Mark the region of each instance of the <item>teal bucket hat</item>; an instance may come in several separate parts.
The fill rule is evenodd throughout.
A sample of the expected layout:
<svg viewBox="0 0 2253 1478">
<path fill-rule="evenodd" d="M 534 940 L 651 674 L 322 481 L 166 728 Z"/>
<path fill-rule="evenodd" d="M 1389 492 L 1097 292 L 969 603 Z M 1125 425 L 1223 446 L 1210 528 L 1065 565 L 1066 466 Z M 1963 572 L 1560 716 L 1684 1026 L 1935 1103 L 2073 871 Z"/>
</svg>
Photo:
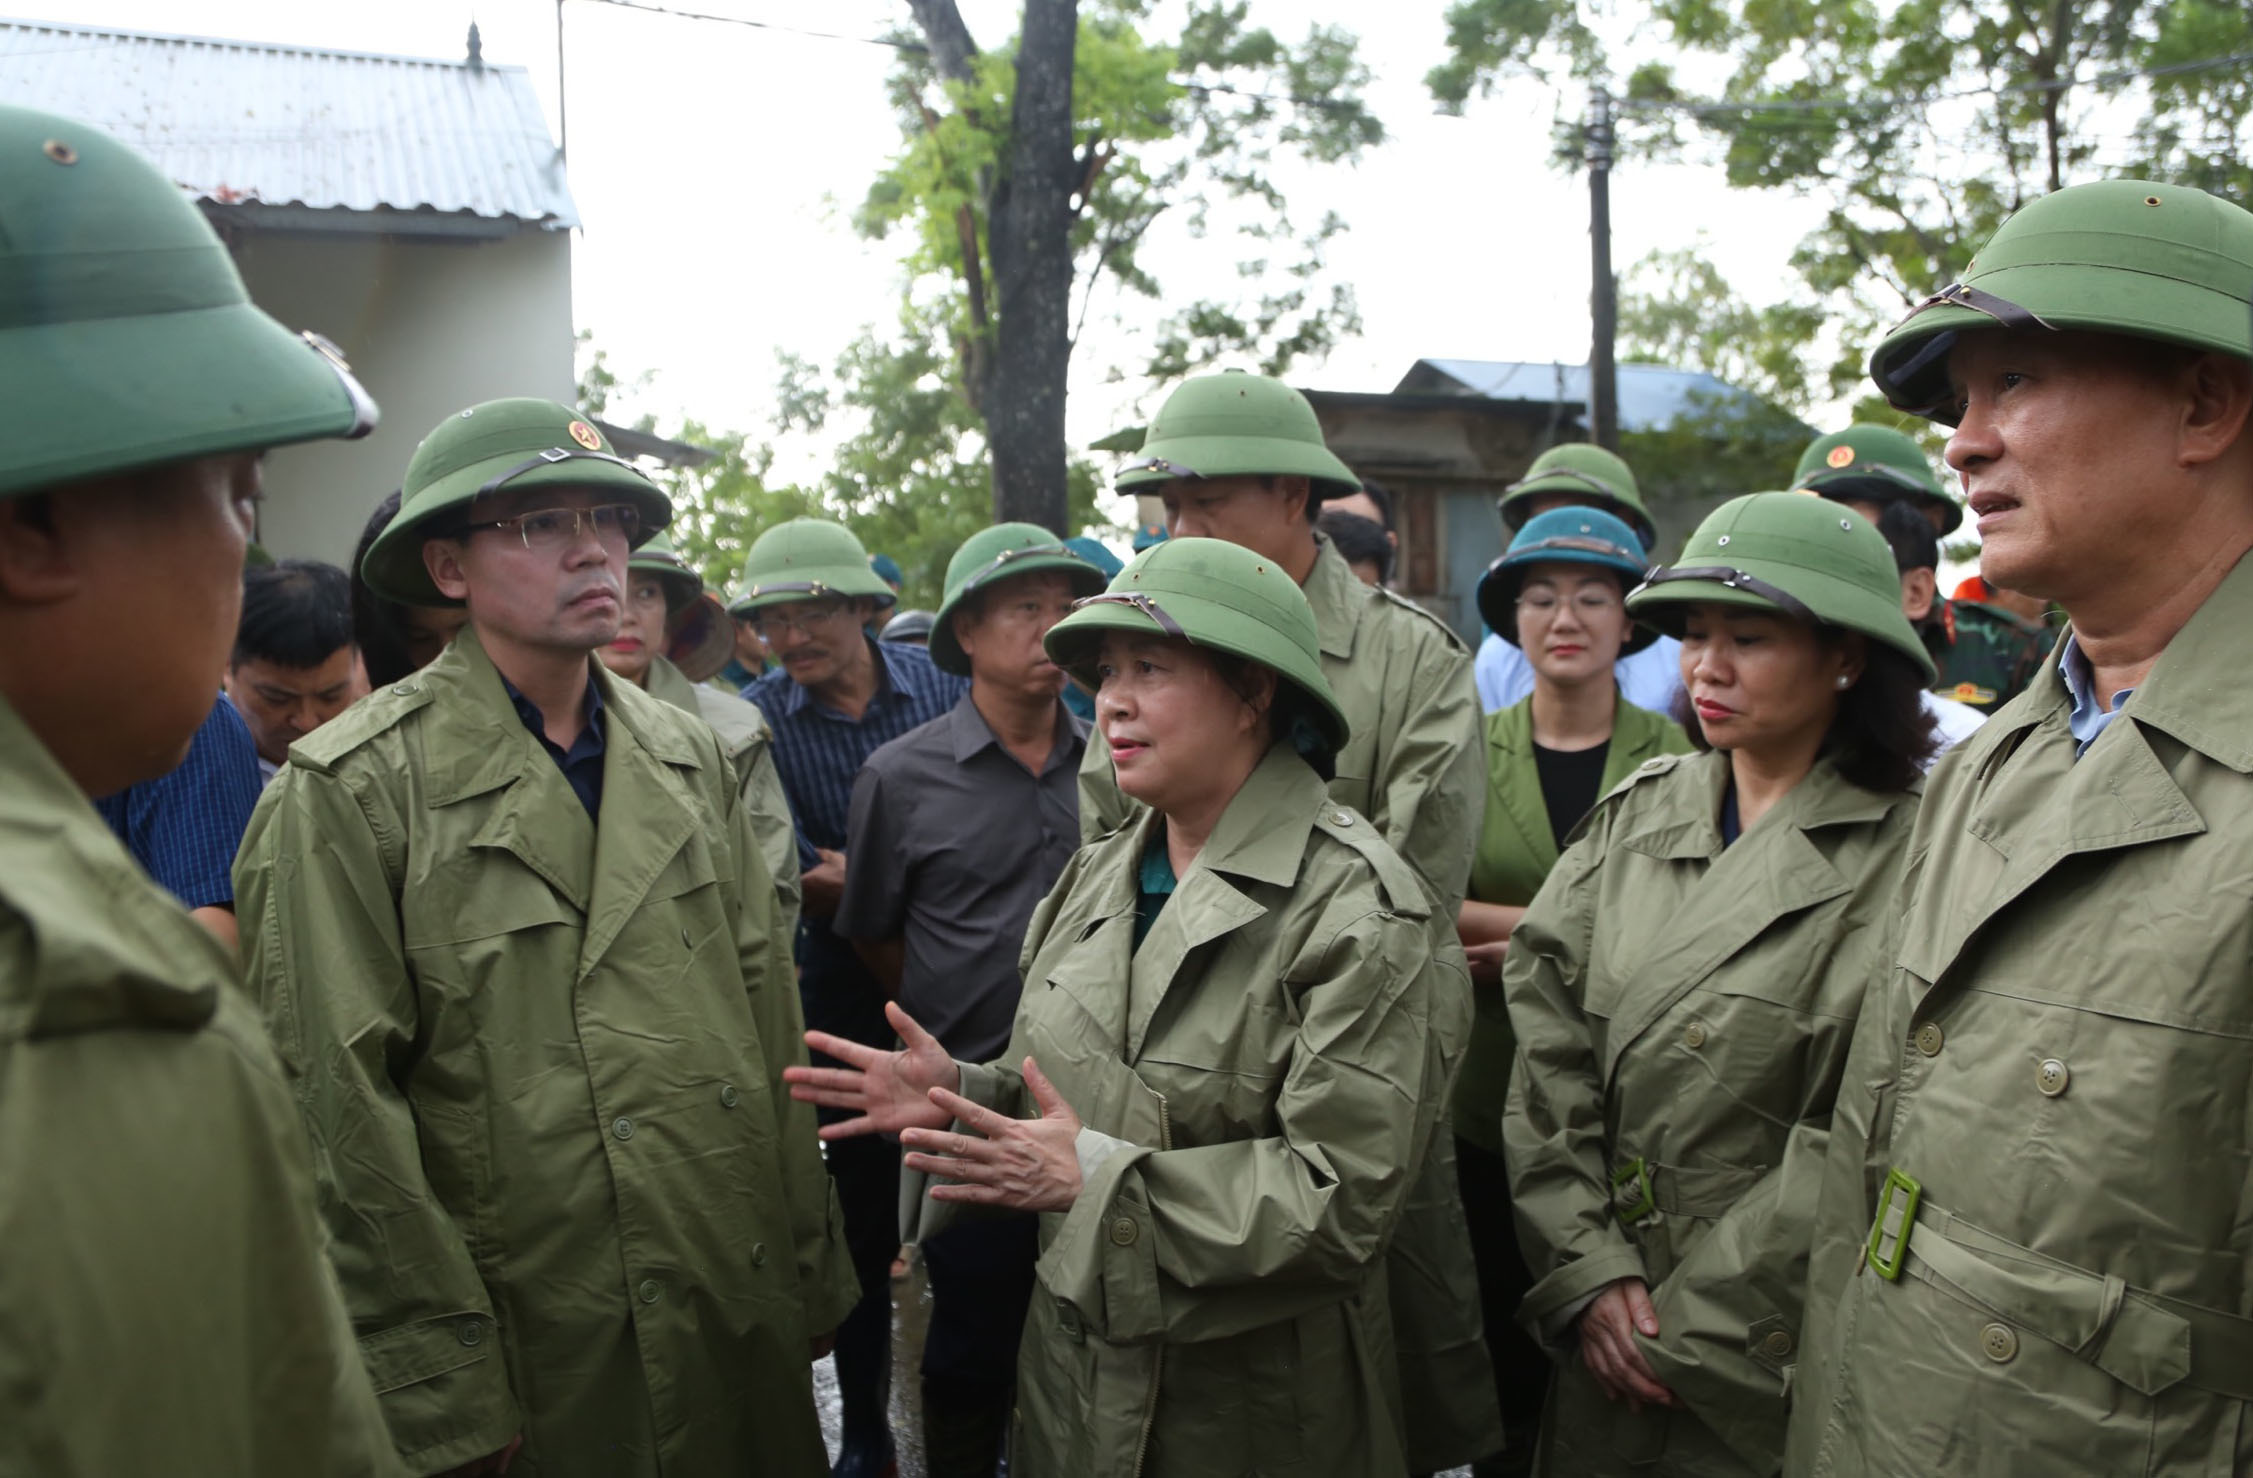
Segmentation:
<svg viewBox="0 0 2253 1478">
<path fill-rule="evenodd" d="M 1515 604 L 1529 569 L 1546 563 L 1588 564 L 1616 574 L 1623 592 L 1636 588 L 1648 569 L 1639 535 L 1622 519 L 1595 507 L 1560 507 L 1532 517 L 1517 533 L 1503 556 L 1491 564 L 1477 587 L 1477 606 L 1487 626 L 1511 645 L 1518 645 Z M 1631 620 L 1619 651 L 1622 657 L 1646 649 L 1660 634 L 1656 629 Z"/>
</svg>

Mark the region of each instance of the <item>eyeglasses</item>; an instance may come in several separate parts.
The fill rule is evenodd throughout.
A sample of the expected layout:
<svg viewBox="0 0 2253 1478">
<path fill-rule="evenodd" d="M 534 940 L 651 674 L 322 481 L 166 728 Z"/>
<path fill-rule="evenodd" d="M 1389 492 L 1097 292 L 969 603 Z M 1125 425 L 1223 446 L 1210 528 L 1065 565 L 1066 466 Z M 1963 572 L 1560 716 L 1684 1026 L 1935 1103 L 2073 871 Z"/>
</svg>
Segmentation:
<svg viewBox="0 0 2253 1478">
<path fill-rule="evenodd" d="M 1602 590 L 1584 590 L 1575 593 L 1570 599 L 1575 612 L 1585 617 L 1596 616 L 1621 608 L 1621 601 L 1618 595 Z M 1520 609 L 1544 616 L 1552 615 L 1564 603 L 1552 592 L 1543 591 L 1524 594 L 1517 598 L 1516 604 Z"/>
<path fill-rule="evenodd" d="M 791 631 L 812 635 L 816 626 L 824 626 L 833 621 L 845 610 L 845 603 L 838 601 L 811 601 L 794 603 L 787 607 L 766 607 L 756 610 L 745 617 L 752 629 L 765 641 Z"/>
<path fill-rule="evenodd" d="M 470 530 L 489 528 L 516 531 L 527 549 L 535 553 L 556 554 L 577 544 L 583 530 L 591 529 L 599 541 L 629 548 L 640 532 L 641 516 L 635 505 L 622 503 L 582 508 L 559 508 L 529 511 L 506 519 L 469 524 Z"/>
</svg>

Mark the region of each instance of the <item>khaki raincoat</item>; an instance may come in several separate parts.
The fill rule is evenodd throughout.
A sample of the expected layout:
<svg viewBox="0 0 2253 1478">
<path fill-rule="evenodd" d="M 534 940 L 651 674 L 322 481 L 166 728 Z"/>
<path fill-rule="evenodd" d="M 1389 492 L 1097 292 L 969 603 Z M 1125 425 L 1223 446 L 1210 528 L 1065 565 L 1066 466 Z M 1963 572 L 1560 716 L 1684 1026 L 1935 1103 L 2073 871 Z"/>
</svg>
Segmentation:
<svg viewBox="0 0 2253 1478">
<path fill-rule="evenodd" d="M 690 682 L 669 660 L 656 656 L 646 677 L 646 691 L 652 696 L 703 719 L 719 734 L 723 747 L 740 775 L 740 794 L 769 873 L 774 877 L 781 926 L 785 939 L 795 936 L 801 905 L 801 881 L 796 831 L 772 752 L 772 729 L 757 706 L 739 697 Z"/>
<path fill-rule="evenodd" d="M 2241 562 L 2164 650 L 2147 679 L 2080 759 L 2068 726 L 2070 698 L 2054 663 L 1940 766 L 1914 840 L 1895 968 L 1874 985 L 1839 1102 L 1813 1274 L 1811 1349 L 1795 1380 L 1790 1472 L 1855 1478 L 1896 1475 L 2241 1475 L 2253 1472 L 2253 780 L 2253 689 L 2247 685 L 2245 633 L 2253 627 L 2253 560 Z M 1863 1259 L 1889 1169 L 1921 1187 L 1912 1216 L 1901 1183 L 1886 1197 L 1877 1271 Z"/>
<path fill-rule="evenodd" d="M 798 1001 L 768 879 L 729 763 L 712 731 L 590 664 L 605 696 L 606 742 L 600 830 L 517 713 L 471 628 L 437 662 L 303 739 L 262 799 L 235 869 L 249 979 L 299 1077 L 347 1300 L 399 1451 L 416 1472 L 439 1471 L 527 1436 L 512 1475 L 817 1475 L 825 1470 L 808 1377 L 808 1338 L 833 1328 L 858 1295 L 807 1107 L 788 1099 L 780 1070 L 803 1059 Z"/>
<path fill-rule="evenodd" d="M 1446 1032 L 1432 1018 L 1464 994 L 1459 961 L 1433 957 L 1424 887 L 1365 821 L 1327 799 L 1313 770 L 1280 746 L 1252 773 L 1137 950 L 1138 865 L 1162 823 L 1154 814 L 1076 855 L 1028 927 L 1022 1000 L 1011 1044 L 995 1066 L 964 1068 L 965 1095 L 1017 1115 L 1033 1111 L 1016 1064 L 1032 1055 L 1089 1128 L 1129 1143 L 1100 1163 L 1070 1213 L 1043 1215 L 1037 1285 L 1022 1347 L 1012 1473 L 1019 1478 L 1178 1478 L 1265 1473 L 1381 1478 L 1406 1472 L 1382 1258 L 1412 1188 L 1410 1175 L 1444 1110 Z"/>
<path fill-rule="evenodd" d="M 0 702 L 0 1473 L 12 1478 L 168 1474 L 263 1478 L 389 1478 L 399 1471 L 326 1254 L 309 1156 L 281 1066 L 219 945 L 132 863 L 78 789 L 2 698 Z"/>
<path fill-rule="evenodd" d="M 1655 758 L 1594 810 L 1518 926 L 1504 969 L 1504 989 L 1519 1042 L 1504 1130 L 1524 1248 L 1536 1281 L 1524 1304 L 1525 1321 L 1560 1353 L 1536 1469 L 1550 1475 L 1648 1474 L 1724 1478 L 1777 1471 L 1784 1441 L 1786 1373 L 1797 1353 L 1815 1201 L 1832 1109 L 1863 994 L 1885 956 L 1887 924 L 1917 806 L 1915 794 L 1880 795 L 1845 782 L 1825 760 L 1725 850 L 1717 822 L 1730 773 L 1725 753 Z M 1647 1282 L 1662 1332 L 1639 1346 L 1685 1410 L 1629 1410 L 1606 1399 L 1581 1360 L 1573 1320 L 1594 1294 L 1627 1276 Z"/>
<path fill-rule="evenodd" d="M 1302 587 L 1316 618 L 1322 670 L 1352 731 L 1327 793 L 1366 818 L 1430 889 L 1435 952 L 1455 951 L 1454 906 L 1464 896 L 1484 800 L 1479 706 L 1469 652 L 1443 622 L 1391 592 L 1361 582 L 1327 538 L 1317 534 L 1318 558 Z M 1389 1277 L 1413 1471 L 1424 1472 L 1459 1465 L 1501 1449 L 1504 1437 L 1479 1312 L 1477 1281 L 1457 1183 L 1452 1134 L 1434 1136 L 1390 1258 Z M 1134 807 L 1116 788 L 1104 746 L 1091 743 L 1081 771 L 1081 836 L 1093 839 L 1122 825 Z M 1464 992 L 1434 1019 L 1467 1024 L 1472 1010 L 1466 976 L 1450 972 L 1446 983 Z M 1442 1048 L 1452 1074 L 1465 1039 L 1459 1026 Z"/>
</svg>

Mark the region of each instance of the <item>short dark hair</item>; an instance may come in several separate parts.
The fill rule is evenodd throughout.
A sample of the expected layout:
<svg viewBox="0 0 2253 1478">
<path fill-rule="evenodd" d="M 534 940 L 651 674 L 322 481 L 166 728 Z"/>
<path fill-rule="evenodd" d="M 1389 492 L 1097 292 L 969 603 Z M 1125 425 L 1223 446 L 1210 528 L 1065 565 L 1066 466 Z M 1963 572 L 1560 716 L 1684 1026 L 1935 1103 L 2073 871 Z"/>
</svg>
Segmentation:
<svg viewBox="0 0 2253 1478">
<path fill-rule="evenodd" d="M 360 573 L 369 548 L 400 511 L 402 495 L 394 490 L 375 506 L 355 549 L 349 573 L 352 630 L 372 687 L 384 688 L 402 681 L 416 670 L 409 652 L 402 605 L 372 591 Z"/>
<path fill-rule="evenodd" d="M 1326 508 L 1317 519 L 1317 529 L 1329 538 L 1349 564 L 1374 563 L 1378 568 L 1380 582 L 1391 578 L 1394 551 L 1383 527 L 1364 516 Z"/>
<path fill-rule="evenodd" d="M 1314 700 L 1292 681 L 1262 664 L 1235 654 L 1207 647 L 1198 647 L 1228 688 L 1247 704 L 1251 703 L 1256 671 L 1267 671 L 1273 678 L 1272 696 L 1266 714 L 1270 747 L 1277 742 L 1293 739 L 1302 722 L 1313 729 L 1320 711 Z M 1314 755 L 1301 753 L 1301 757 L 1326 782 L 1335 779 L 1335 755 L 1327 752 Z"/>
<path fill-rule="evenodd" d="M 242 610 L 231 662 L 259 661 L 294 670 L 314 669 L 354 643 L 350 580 L 344 571 L 326 562 L 291 559 L 245 570 Z"/>
<path fill-rule="evenodd" d="M 1389 490 L 1372 479 L 1362 478 L 1361 491 L 1378 510 L 1382 527 L 1389 533 L 1397 531 L 1394 499 Z"/>
<path fill-rule="evenodd" d="M 1893 647 L 1869 638 L 1864 669 L 1858 680 L 1842 694 L 1820 752 L 1832 759 L 1842 778 L 1866 790 L 1883 794 L 1905 793 L 1922 777 L 1924 765 L 1938 749 L 1935 719 L 1923 704 L 1923 670 Z M 1711 750 L 1685 688 L 1676 694 L 1672 715 L 1697 750 Z M 1823 623 L 1815 628 L 1819 642 L 1835 647 L 1847 640 L 1845 630 Z"/>
<path fill-rule="evenodd" d="M 1919 507 L 1906 499 L 1888 501 L 1882 506 L 1876 527 L 1891 548 L 1898 574 L 1921 569 L 1937 570 L 1940 559 L 1939 539 L 1931 521 Z"/>
</svg>

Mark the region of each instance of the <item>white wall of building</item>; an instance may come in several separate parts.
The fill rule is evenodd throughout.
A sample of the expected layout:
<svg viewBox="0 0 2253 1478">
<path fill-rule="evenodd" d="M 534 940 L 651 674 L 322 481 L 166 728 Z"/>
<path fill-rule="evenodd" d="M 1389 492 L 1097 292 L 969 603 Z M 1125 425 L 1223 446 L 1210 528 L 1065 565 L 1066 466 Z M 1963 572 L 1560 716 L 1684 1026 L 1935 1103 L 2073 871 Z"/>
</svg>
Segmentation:
<svg viewBox="0 0 2253 1478">
<path fill-rule="evenodd" d="M 497 241 L 455 243 L 368 236 L 323 236 L 246 232 L 234 243 L 235 258 L 254 300 L 288 327 L 322 332 L 339 346 L 382 409 L 376 432 L 357 442 L 323 442 L 276 450 L 267 460 L 260 540 L 275 557 L 310 557 L 345 564 L 376 501 L 398 487 L 417 443 L 446 416 L 477 402 L 523 394 L 570 402 L 575 386 L 570 233 L 530 230 Z"/>
</svg>

